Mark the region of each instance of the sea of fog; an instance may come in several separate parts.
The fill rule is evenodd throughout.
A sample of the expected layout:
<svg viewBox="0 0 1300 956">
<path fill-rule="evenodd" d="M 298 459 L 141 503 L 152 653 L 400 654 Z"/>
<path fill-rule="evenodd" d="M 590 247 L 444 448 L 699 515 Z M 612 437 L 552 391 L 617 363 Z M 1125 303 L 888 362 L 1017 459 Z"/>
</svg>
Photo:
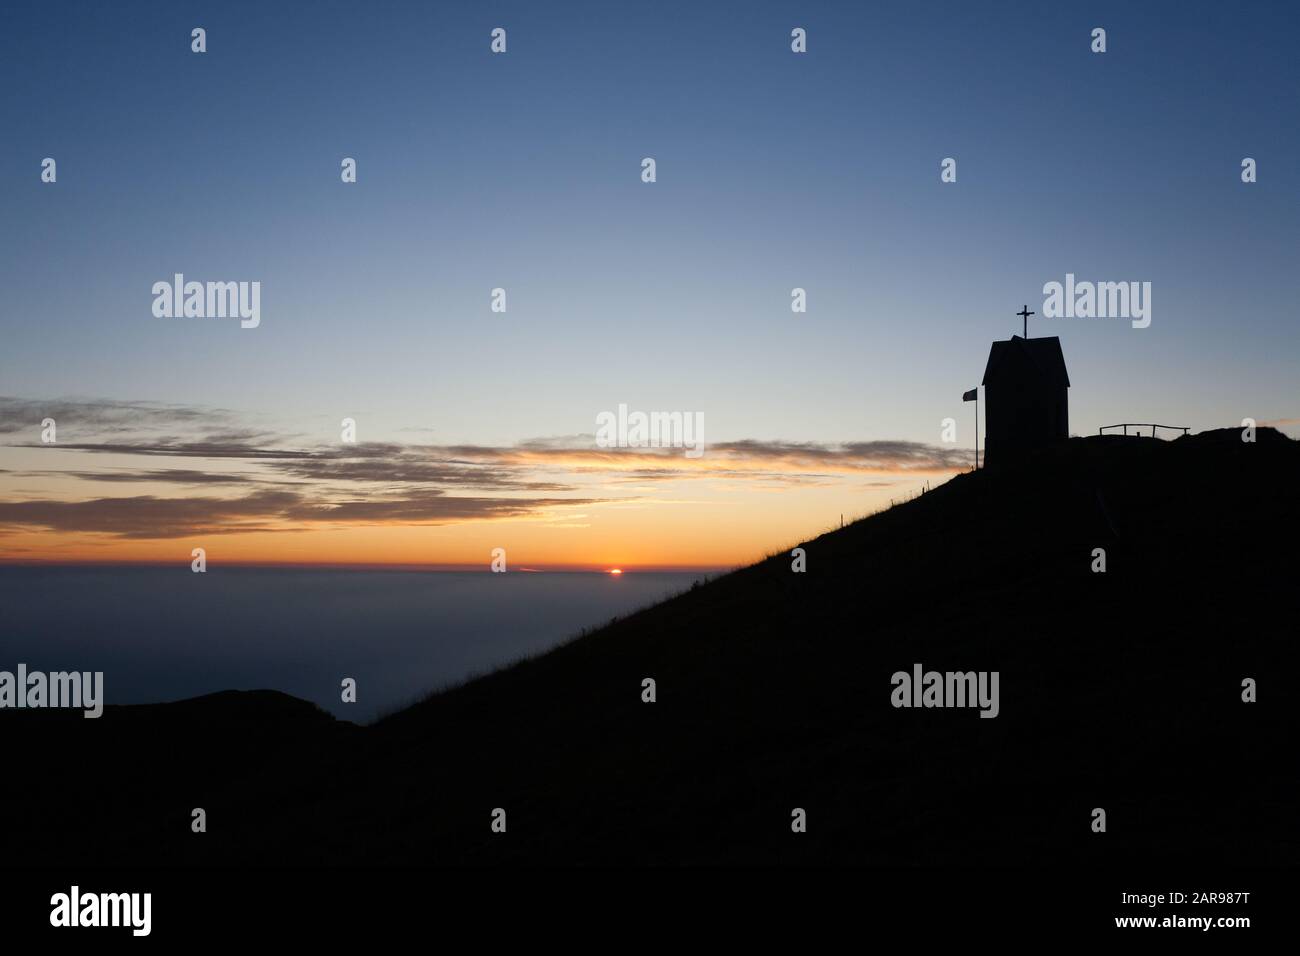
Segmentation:
<svg viewBox="0 0 1300 956">
<path fill-rule="evenodd" d="M 590 628 L 689 588 L 701 573 L 479 573 L 211 568 L 200 575 L 184 564 L 176 568 L 0 568 L 0 670 L 13 671 L 20 661 L 31 671 L 103 671 L 106 704 L 170 701 L 226 689 L 274 689 L 308 700 L 346 719 L 362 723 L 444 687 L 552 647 Z M 341 703 L 340 683 L 346 676 L 357 679 L 357 703 Z"/>
</svg>

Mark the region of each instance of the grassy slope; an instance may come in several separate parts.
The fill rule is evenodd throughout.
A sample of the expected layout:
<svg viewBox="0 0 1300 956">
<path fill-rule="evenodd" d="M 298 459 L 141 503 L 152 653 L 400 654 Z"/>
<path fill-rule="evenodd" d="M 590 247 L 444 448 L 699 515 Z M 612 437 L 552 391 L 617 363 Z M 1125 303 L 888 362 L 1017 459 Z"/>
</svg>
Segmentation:
<svg viewBox="0 0 1300 956">
<path fill-rule="evenodd" d="M 19 757 L 89 758 L 100 787 L 72 787 L 62 773 L 38 774 L 0 812 L 29 822 L 21 835 L 61 858 L 179 862 L 785 862 L 966 863 L 1175 861 L 1298 862 L 1300 843 L 1288 814 L 1300 790 L 1290 733 L 1296 654 L 1286 597 L 1294 588 L 1300 509 L 1298 445 L 1266 429 L 1252 446 L 1231 430 L 1170 442 L 1116 438 L 1076 439 L 1016 469 L 960 476 L 923 497 L 809 542 L 807 573 L 793 574 L 786 553 L 719 579 L 541 656 L 436 696 L 368 728 L 355 728 L 281 695 L 221 695 L 179 705 L 116 709 L 95 722 L 31 714 L 1 730 Z M 890 707 L 890 675 L 919 661 L 928 669 L 1001 671 L 1001 716 L 980 720 L 974 710 L 900 710 Z M 202 804 L 209 812 L 209 833 L 190 834 L 187 810 Z M 1109 833 L 1090 833 L 1090 811 L 1099 805 L 1109 812 Z M 1240 702 L 1240 680 L 1259 679 L 1260 703 Z M 809 833 L 790 834 L 790 809 L 807 809 Z M 488 831 L 493 807 L 508 811 L 507 835 Z M 1094 547 L 1107 548 L 1107 574 L 1089 572 Z M 657 679 L 658 702 L 640 702 L 643 677 Z"/>
</svg>

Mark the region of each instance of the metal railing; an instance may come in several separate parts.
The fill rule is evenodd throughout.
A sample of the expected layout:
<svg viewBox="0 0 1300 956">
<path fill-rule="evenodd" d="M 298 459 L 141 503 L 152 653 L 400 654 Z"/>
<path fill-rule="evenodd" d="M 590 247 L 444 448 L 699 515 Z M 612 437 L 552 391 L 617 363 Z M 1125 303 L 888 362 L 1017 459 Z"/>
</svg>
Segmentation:
<svg viewBox="0 0 1300 956">
<path fill-rule="evenodd" d="M 1145 428 L 1151 428 L 1151 437 L 1157 437 L 1156 430 L 1161 428 L 1171 430 L 1181 431 L 1184 436 L 1189 433 L 1189 427 L 1181 426 L 1173 426 L 1150 423 L 1123 423 L 1099 427 L 1099 435 L 1105 434 L 1106 429 L 1122 428 L 1124 436 L 1128 436 L 1128 428 L 1132 427 L 1136 429 Z M 1135 432 L 1135 436 L 1140 436 L 1140 432 Z"/>
</svg>

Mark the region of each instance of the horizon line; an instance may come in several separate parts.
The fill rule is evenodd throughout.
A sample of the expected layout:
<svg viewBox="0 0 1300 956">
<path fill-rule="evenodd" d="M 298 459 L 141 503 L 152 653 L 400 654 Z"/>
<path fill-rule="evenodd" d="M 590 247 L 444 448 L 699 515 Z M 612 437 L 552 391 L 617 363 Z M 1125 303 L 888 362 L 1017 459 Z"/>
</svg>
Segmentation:
<svg viewBox="0 0 1300 956">
<path fill-rule="evenodd" d="M 217 567 L 223 568 L 280 570 L 391 571 L 453 573 L 595 573 L 606 574 L 616 569 L 624 574 L 647 573 L 690 573 L 723 574 L 748 565 L 674 565 L 654 564 L 642 565 L 612 562 L 607 564 L 572 564 L 530 563 L 502 572 L 494 572 L 487 563 L 477 564 L 388 562 L 324 562 L 246 561 L 222 561 Z M 97 568 L 110 569 L 133 568 L 178 569 L 189 568 L 189 562 L 164 562 L 153 560 L 51 559 L 17 559 L 0 557 L 0 568 Z"/>
</svg>

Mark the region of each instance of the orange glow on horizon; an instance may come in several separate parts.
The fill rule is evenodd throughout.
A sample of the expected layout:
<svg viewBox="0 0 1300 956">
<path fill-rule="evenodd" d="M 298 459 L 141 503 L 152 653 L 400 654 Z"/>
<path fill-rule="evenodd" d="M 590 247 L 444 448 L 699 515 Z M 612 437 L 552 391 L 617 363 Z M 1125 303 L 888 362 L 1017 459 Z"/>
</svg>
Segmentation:
<svg viewBox="0 0 1300 956">
<path fill-rule="evenodd" d="M 496 549 L 505 550 L 510 571 L 580 571 L 611 574 L 660 571 L 719 571 L 741 567 L 806 542 L 840 525 L 841 514 L 850 521 L 888 506 L 892 497 L 916 488 L 923 479 L 914 473 L 883 481 L 873 474 L 842 474 L 831 468 L 813 477 L 777 473 L 760 480 L 748 476 L 731 457 L 718 461 L 719 474 L 708 477 L 705 464 L 673 458 L 674 476 L 686 471 L 691 478 L 629 480 L 621 469 L 537 477 L 570 481 L 581 498 L 569 501 L 560 494 L 518 514 L 476 516 L 472 507 L 446 520 L 419 520 L 420 501 L 411 520 L 368 516 L 367 486 L 338 488 L 322 482 L 321 504 L 343 503 L 338 519 L 309 500 L 316 486 L 307 482 L 293 489 L 307 505 L 290 500 L 282 511 L 274 500 L 263 512 L 255 495 L 198 491 L 145 481 L 131 485 L 130 494 L 105 495 L 106 488 L 78 477 L 79 472 L 44 477 L 40 490 L 19 484 L 23 470 L 38 467 L 21 456 L 34 454 L 21 449 L 9 456 L 0 472 L 0 499 L 25 508 L 24 500 L 38 501 L 47 521 L 0 525 L 0 564 L 191 564 L 193 549 L 203 548 L 209 568 L 252 566 L 386 568 L 418 570 L 489 570 Z M 130 457 L 85 461 L 85 468 L 122 469 L 132 467 Z M 196 498 L 214 513 L 211 519 L 175 506 L 176 499 Z M 133 508 L 143 514 L 138 528 L 122 517 L 122 508 Z M 85 512 L 84 525 L 74 526 L 78 510 Z M 238 505 L 251 499 L 255 507 L 242 511 Z M 621 556 L 617 567 L 608 560 L 609 553 Z M 457 499 L 449 495 L 438 500 L 454 505 Z"/>
</svg>

